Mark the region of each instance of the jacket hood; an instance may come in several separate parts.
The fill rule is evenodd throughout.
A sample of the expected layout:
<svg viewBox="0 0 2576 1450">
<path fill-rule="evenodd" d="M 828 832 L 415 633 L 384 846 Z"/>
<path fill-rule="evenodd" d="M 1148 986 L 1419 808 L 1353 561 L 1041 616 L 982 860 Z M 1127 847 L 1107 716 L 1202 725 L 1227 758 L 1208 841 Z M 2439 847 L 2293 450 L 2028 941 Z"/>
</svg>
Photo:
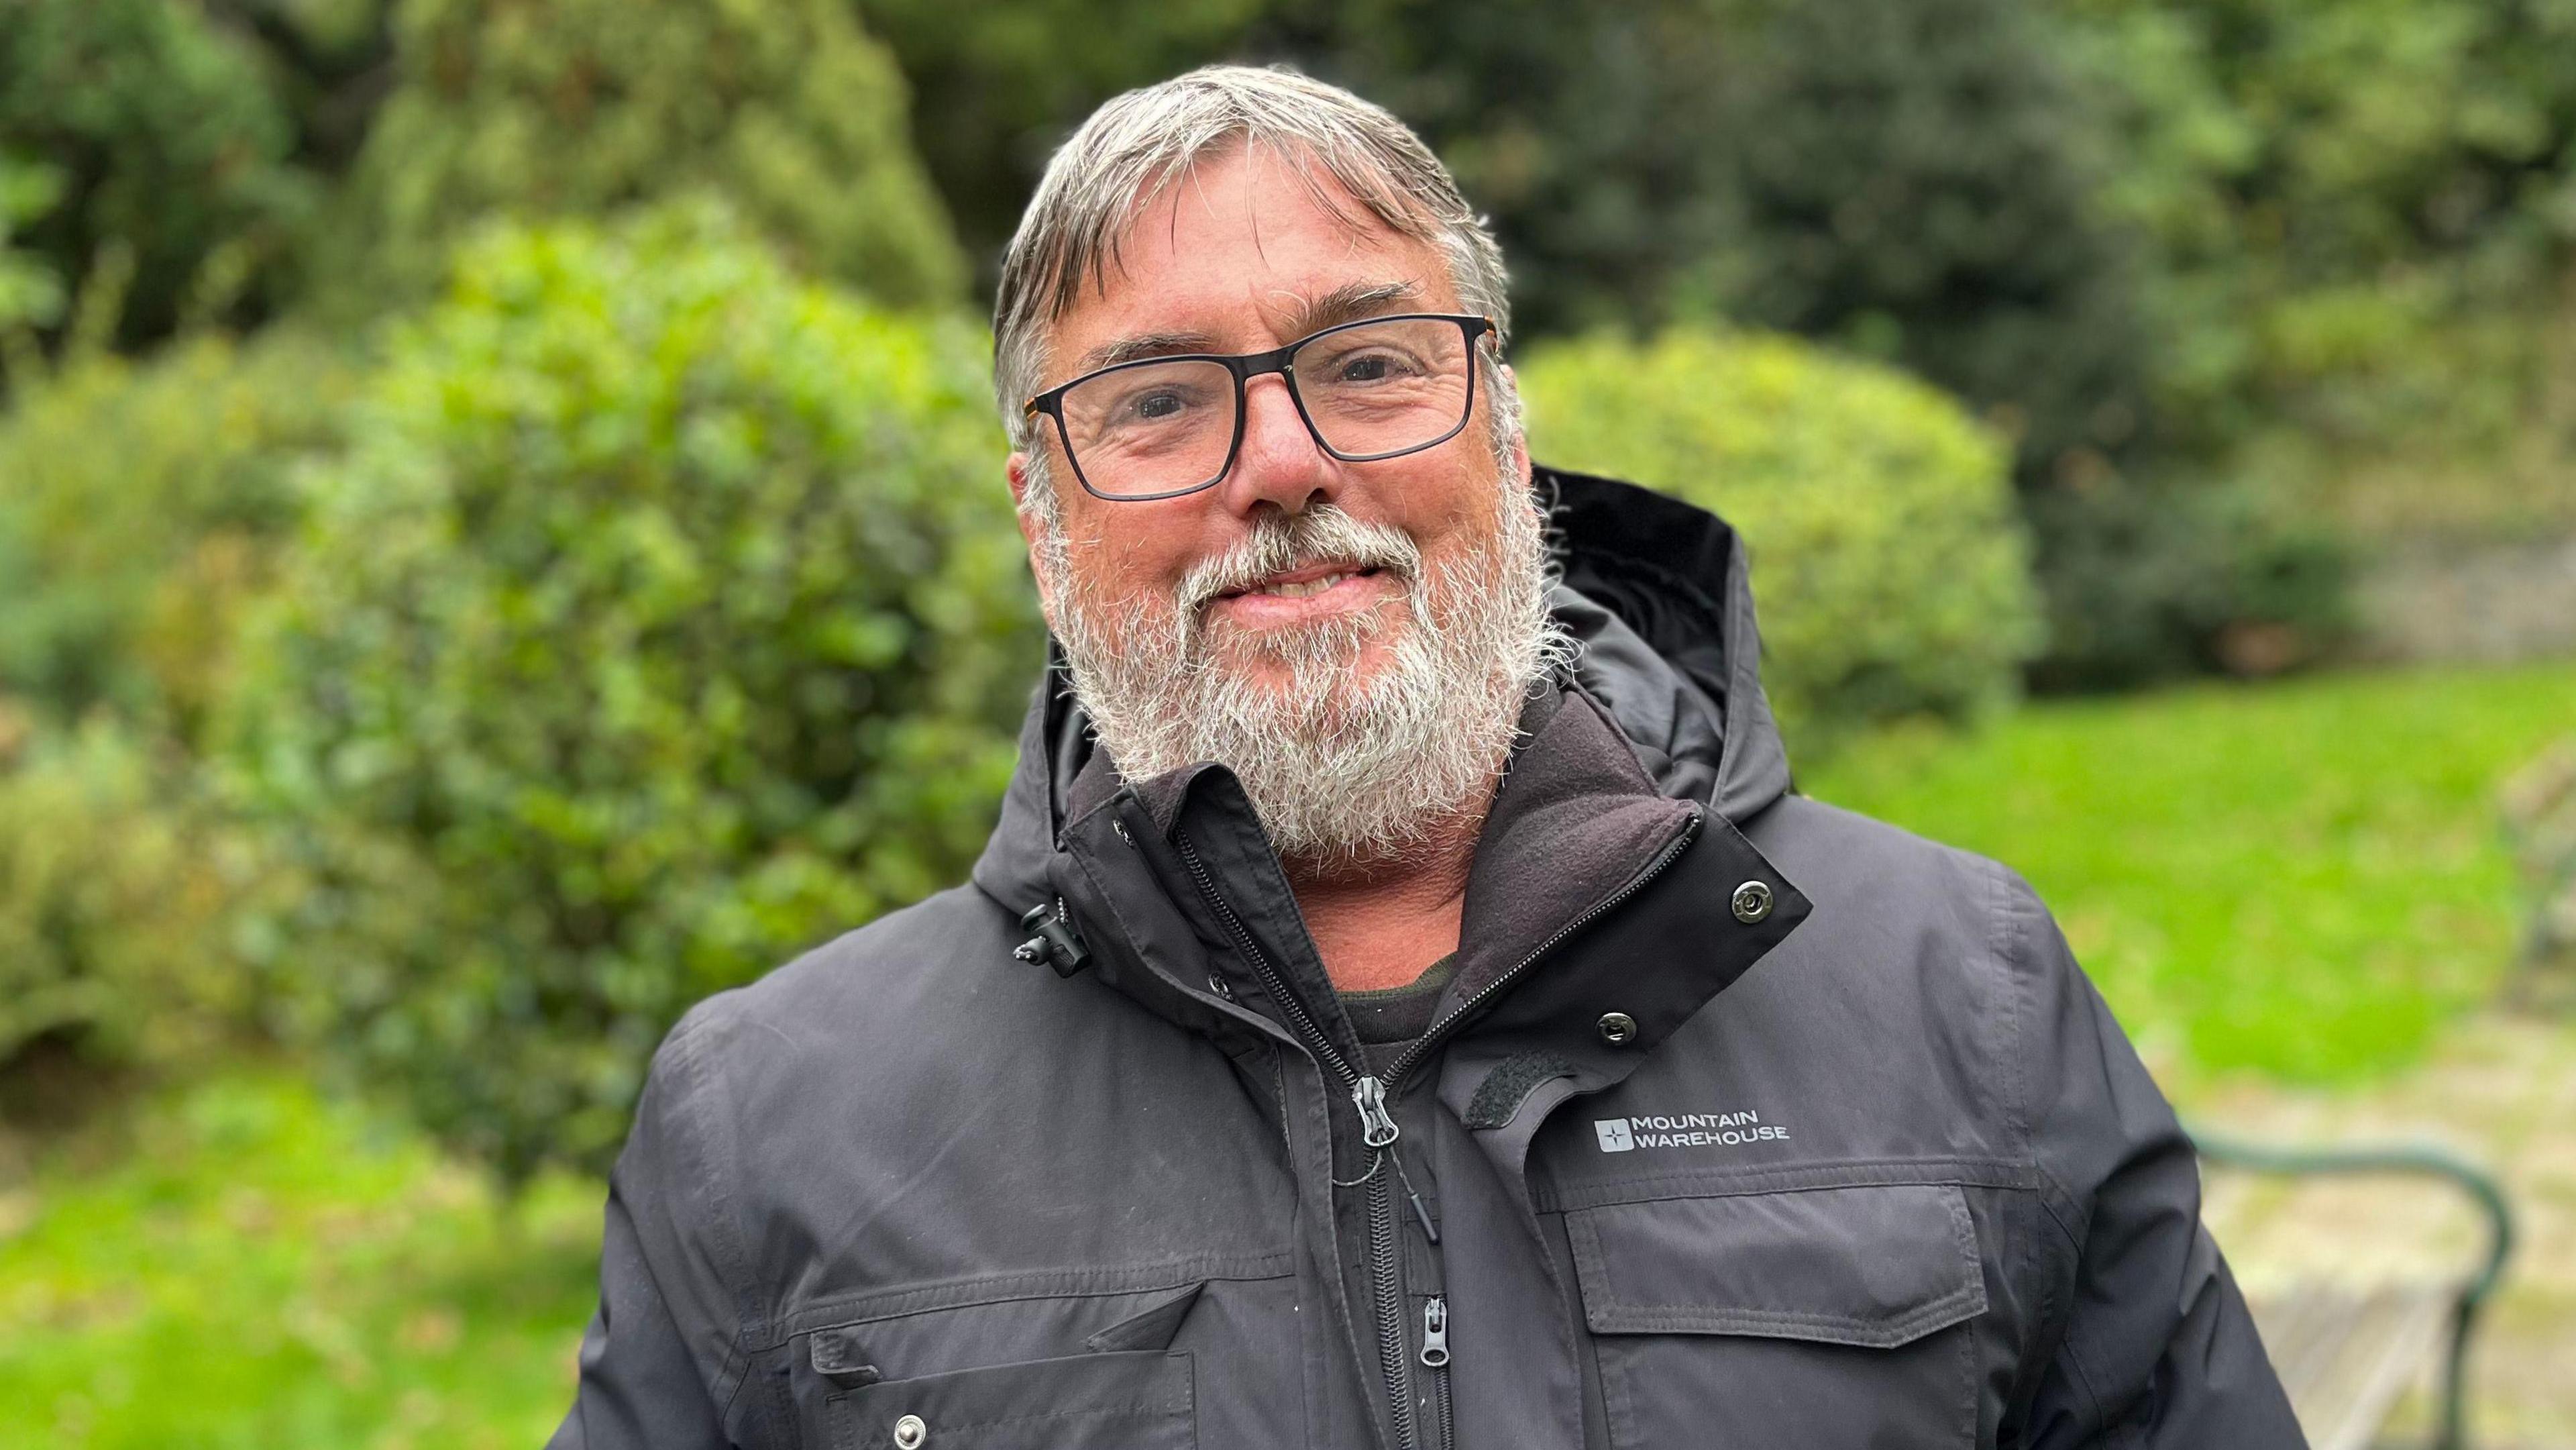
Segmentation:
<svg viewBox="0 0 2576 1450">
<path fill-rule="evenodd" d="M 1705 804 L 1733 823 L 1743 824 L 1792 788 L 1786 753 L 1758 676 L 1760 646 L 1744 548 L 1736 532 L 1713 513 L 1630 483 L 1538 465 L 1532 482 L 1550 512 L 1552 555 L 1562 575 L 1550 601 L 1558 617 L 1582 645 L 1573 680 L 1607 709 L 1663 795 Z M 1022 730 L 1018 768 L 972 880 L 988 895 L 1014 912 L 1049 895 L 1047 865 L 1068 812 L 1073 785 L 1094 748 L 1087 719 L 1074 699 L 1054 640 Z"/>
</svg>

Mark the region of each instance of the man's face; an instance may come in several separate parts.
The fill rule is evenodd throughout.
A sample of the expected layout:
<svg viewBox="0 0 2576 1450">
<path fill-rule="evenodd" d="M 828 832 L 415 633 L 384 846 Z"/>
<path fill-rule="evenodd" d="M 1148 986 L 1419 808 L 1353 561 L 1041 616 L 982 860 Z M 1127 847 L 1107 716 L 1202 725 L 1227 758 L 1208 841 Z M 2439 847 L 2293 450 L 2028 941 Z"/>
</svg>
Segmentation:
<svg viewBox="0 0 2576 1450">
<path fill-rule="evenodd" d="M 1011 457 L 1013 488 L 1051 487 L 1061 535 L 1022 514 L 1042 592 L 1100 736 L 1124 771 L 1139 776 L 1204 758 L 1233 765 L 1285 853 L 1382 857 L 1406 845 L 1396 815 L 1437 816 L 1499 765 L 1544 617 L 1536 514 L 1528 502 L 1525 455 L 1515 434 L 1498 449 L 1483 376 L 1467 427 L 1434 448 L 1372 463 L 1343 463 L 1318 447 L 1278 374 L 1247 383 L 1240 451 L 1222 481 L 1197 493 L 1154 501 L 1100 500 L 1078 485 L 1052 425 L 1042 427 L 1048 479 L 1032 480 L 1024 454 Z M 1373 315 L 1461 310 L 1439 252 L 1380 226 L 1317 171 L 1343 213 L 1321 204 L 1289 158 L 1242 147 L 1205 159 L 1144 212 L 1124 236 L 1103 291 L 1087 291 L 1052 331 L 1049 387 L 1111 362 L 1164 353 L 1241 353 L 1274 349 L 1324 327 Z M 1405 756 L 1412 756 L 1417 801 L 1369 800 L 1404 791 Z M 1423 761 L 1444 750 L 1451 759 L 1445 775 Z"/>
</svg>

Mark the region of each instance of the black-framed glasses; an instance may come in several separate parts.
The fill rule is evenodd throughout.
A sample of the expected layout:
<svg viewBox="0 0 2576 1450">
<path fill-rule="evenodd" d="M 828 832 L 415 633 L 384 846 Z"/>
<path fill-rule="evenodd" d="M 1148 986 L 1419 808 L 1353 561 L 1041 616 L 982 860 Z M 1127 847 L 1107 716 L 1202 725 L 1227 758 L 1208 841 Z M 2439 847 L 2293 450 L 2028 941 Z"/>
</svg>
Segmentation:
<svg viewBox="0 0 2576 1450">
<path fill-rule="evenodd" d="M 1024 413 L 1052 418 L 1078 480 L 1089 493 L 1107 500 L 1150 502 L 1211 488 L 1231 471 L 1244 433 L 1246 385 L 1252 377 L 1278 372 L 1310 434 L 1325 453 L 1344 462 L 1373 462 L 1427 449 L 1452 438 L 1466 426 L 1474 402 L 1477 340 L 1495 329 L 1491 319 L 1477 315 L 1401 314 L 1336 325 L 1271 351 L 1237 355 L 1193 354 L 1143 359 L 1100 368 L 1026 400 Z"/>
</svg>

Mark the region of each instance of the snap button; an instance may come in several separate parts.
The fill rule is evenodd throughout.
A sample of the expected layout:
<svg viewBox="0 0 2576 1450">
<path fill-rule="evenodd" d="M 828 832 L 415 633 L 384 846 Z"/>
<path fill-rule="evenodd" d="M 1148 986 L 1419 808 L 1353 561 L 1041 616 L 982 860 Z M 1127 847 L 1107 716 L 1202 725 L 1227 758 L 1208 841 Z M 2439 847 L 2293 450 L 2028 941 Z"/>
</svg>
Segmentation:
<svg viewBox="0 0 2576 1450">
<path fill-rule="evenodd" d="M 892 1432 L 893 1443 L 897 1450 L 917 1450 L 926 1441 L 927 1429 L 925 1421 L 917 1415 L 906 1414 L 895 1421 Z"/>
<path fill-rule="evenodd" d="M 1761 922 L 1769 915 L 1773 902 L 1773 894 L 1767 883 L 1752 879 L 1737 886 L 1731 896 L 1732 913 L 1738 921 L 1748 925 Z"/>
<path fill-rule="evenodd" d="M 1625 1012 L 1609 1012 L 1600 1017 L 1597 1026 L 1599 1034 L 1606 1043 L 1615 1046 L 1622 1046 L 1636 1039 L 1638 1029 L 1635 1020 Z"/>
</svg>

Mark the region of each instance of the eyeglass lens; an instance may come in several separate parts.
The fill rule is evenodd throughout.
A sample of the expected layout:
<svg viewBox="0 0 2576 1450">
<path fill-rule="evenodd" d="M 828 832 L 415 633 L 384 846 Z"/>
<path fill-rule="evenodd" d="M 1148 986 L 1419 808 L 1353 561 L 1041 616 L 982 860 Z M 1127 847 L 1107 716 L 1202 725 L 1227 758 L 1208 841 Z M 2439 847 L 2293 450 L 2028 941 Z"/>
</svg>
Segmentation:
<svg viewBox="0 0 2576 1450">
<path fill-rule="evenodd" d="M 1469 407 L 1471 358 L 1465 330 L 1452 320 L 1392 319 L 1324 333 L 1303 344 L 1291 359 L 1299 398 L 1318 438 L 1333 453 L 1353 460 L 1403 452 L 1433 443 L 1460 426 Z M 1225 469 L 1236 432 L 1240 396 L 1229 368 L 1216 362 L 1178 360 L 1110 370 L 1074 386 L 1062 398 L 1061 413 L 1068 448 L 1090 487 L 1110 496 L 1138 496 L 1184 490 L 1212 481 Z"/>
</svg>

